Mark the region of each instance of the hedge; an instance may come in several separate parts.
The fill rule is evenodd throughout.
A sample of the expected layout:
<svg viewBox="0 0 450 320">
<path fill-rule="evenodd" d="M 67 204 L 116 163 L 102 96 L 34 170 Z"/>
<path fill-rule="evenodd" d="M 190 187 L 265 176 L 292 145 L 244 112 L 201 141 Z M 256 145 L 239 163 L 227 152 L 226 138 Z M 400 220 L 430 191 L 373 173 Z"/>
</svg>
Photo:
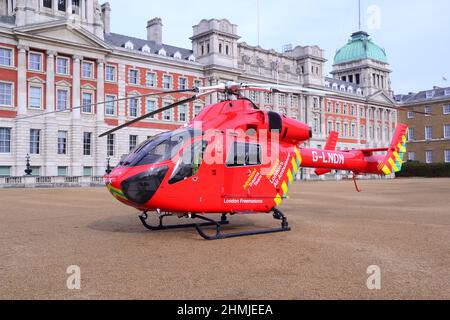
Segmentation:
<svg viewBox="0 0 450 320">
<path fill-rule="evenodd" d="M 397 177 L 425 177 L 429 178 L 434 177 L 450 177 L 450 163 L 442 164 L 427 164 L 416 162 L 408 162 L 403 165 L 401 172 L 396 174 Z"/>
</svg>

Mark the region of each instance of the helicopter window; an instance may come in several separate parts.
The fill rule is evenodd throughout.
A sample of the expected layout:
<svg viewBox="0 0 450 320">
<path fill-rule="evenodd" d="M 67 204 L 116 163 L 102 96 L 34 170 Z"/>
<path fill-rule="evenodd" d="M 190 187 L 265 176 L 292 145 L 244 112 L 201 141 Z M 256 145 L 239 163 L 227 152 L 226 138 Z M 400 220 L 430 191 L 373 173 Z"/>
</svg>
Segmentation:
<svg viewBox="0 0 450 320">
<path fill-rule="evenodd" d="M 209 142 L 203 141 L 196 141 L 190 146 L 185 149 L 177 164 L 171 177 L 168 184 L 174 184 L 178 182 L 183 181 L 197 174 L 203 161 L 203 156 Z"/>
<path fill-rule="evenodd" d="M 173 132 L 169 132 L 158 135 L 146 141 L 137 147 L 127 156 L 121 161 L 120 165 L 125 166 L 138 166 L 157 163 L 169 160 L 175 156 L 184 144 L 198 134 L 190 129 L 188 130 L 178 130 Z"/>
<path fill-rule="evenodd" d="M 253 166 L 262 164 L 262 159 L 261 146 L 257 144 L 244 143 L 238 142 L 234 142 L 229 151 L 227 159 L 227 167 L 232 167 Z"/>
</svg>

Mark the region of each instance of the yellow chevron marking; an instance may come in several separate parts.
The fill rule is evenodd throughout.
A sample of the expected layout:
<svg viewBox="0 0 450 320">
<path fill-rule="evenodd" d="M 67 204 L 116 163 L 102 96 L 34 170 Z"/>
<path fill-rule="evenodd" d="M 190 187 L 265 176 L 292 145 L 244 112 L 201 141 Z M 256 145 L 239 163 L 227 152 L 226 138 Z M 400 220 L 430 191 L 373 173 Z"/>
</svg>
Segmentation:
<svg viewBox="0 0 450 320">
<path fill-rule="evenodd" d="M 400 142 L 398 145 L 398 149 L 399 149 L 401 153 L 406 153 L 406 149 Z"/>
<path fill-rule="evenodd" d="M 276 204 L 276 206 L 279 206 L 281 204 L 282 200 L 281 196 L 278 194 L 277 195 L 274 200 Z"/>
<path fill-rule="evenodd" d="M 389 161 L 389 163 L 392 167 L 394 172 L 396 172 L 400 171 L 396 164 L 395 163 L 392 158 L 389 158 L 388 163 Z"/>
<path fill-rule="evenodd" d="M 403 134 L 402 140 L 405 145 L 407 142 L 406 136 L 404 135 Z"/>
<path fill-rule="evenodd" d="M 295 160 L 293 157 L 291 161 L 293 168 L 293 170 L 295 174 L 297 173 L 299 168 L 298 168 L 296 160 Z"/>
<path fill-rule="evenodd" d="M 390 175 L 391 173 L 390 168 L 389 170 L 388 166 L 385 165 L 382 170 L 385 175 Z"/>
<path fill-rule="evenodd" d="M 292 183 L 294 181 L 294 177 L 291 170 L 289 169 L 287 173 L 288 178 L 290 183 Z"/>
<path fill-rule="evenodd" d="M 400 164 L 403 164 L 403 161 L 397 152 L 393 152 L 393 154 L 397 160 Z"/>
<path fill-rule="evenodd" d="M 282 188 L 284 195 L 285 196 L 287 195 L 289 188 L 288 190 L 288 186 L 285 181 L 282 183 L 281 189 Z"/>
<path fill-rule="evenodd" d="M 297 157 L 297 159 L 300 163 L 300 164 L 302 163 L 302 159 L 301 155 L 299 151 L 296 147 L 294 147 L 294 151 Z"/>
</svg>

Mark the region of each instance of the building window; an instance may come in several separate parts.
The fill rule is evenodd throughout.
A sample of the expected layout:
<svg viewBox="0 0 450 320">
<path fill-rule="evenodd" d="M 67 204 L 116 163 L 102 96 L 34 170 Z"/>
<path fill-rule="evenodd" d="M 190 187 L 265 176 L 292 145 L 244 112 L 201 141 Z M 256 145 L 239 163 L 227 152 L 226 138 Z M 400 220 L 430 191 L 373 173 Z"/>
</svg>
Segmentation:
<svg viewBox="0 0 450 320">
<path fill-rule="evenodd" d="M 37 86 L 31 85 L 29 88 L 29 108 L 36 109 L 41 109 L 42 105 L 42 88 L 41 86 Z"/>
<path fill-rule="evenodd" d="M 408 133 L 408 141 L 414 141 L 415 139 L 415 132 L 414 128 L 409 128 Z"/>
<path fill-rule="evenodd" d="M 111 82 L 115 82 L 116 80 L 116 68 L 115 66 L 107 65 L 105 69 L 105 80 Z"/>
<path fill-rule="evenodd" d="M 52 9 L 50 8 L 52 8 L 52 4 L 53 0 L 43 0 L 43 6 L 46 8 Z"/>
<path fill-rule="evenodd" d="M 407 114 L 407 118 L 410 119 L 414 119 L 414 115 L 415 117 L 414 112 L 408 112 Z"/>
<path fill-rule="evenodd" d="M 83 167 L 83 176 L 85 177 L 89 177 L 93 176 L 93 168 L 91 167 Z"/>
<path fill-rule="evenodd" d="M 365 130 L 365 126 L 363 125 L 361 125 L 360 128 L 360 138 L 364 139 L 366 134 Z"/>
<path fill-rule="evenodd" d="M 139 83 L 139 74 L 138 70 L 132 69 L 130 69 L 129 72 L 129 83 L 131 84 L 138 85 Z"/>
<path fill-rule="evenodd" d="M 172 77 L 169 75 L 164 75 L 163 78 L 163 88 L 166 89 L 171 89 L 172 87 Z"/>
<path fill-rule="evenodd" d="M 433 136 L 432 130 L 432 126 L 426 126 L 425 129 L 425 140 L 432 140 L 432 134 Z"/>
<path fill-rule="evenodd" d="M 336 131 L 341 135 L 342 134 L 341 129 L 341 124 L 342 123 L 336 122 Z"/>
<path fill-rule="evenodd" d="M 329 135 L 333 130 L 333 123 L 332 121 L 328 121 L 327 126 L 327 131 Z"/>
<path fill-rule="evenodd" d="M 57 74 L 62 75 L 69 75 L 69 58 L 57 57 L 56 63 L 57 65 Z"/>
<path fill-rule="evenodd" d="M 202 86 L 202 81 L 200 80 L 195 80 L 194 83 L 194 87 L 196 87 L 197 88 Z"/>
<path fill-rule="evenodd" d="M 0 106 L 3 106 L 12 107 L 13 101 L 13 87 L 12 83 L 10 83 L 0 82 Z"/>
<path fill-rule="evenodd" d="M 426 116 L 431 116 L 432 112 L 432 108 L 428 106 L 426 106 L 424 111 L 426 114 Z"/>
<path fill-rule="evenodd" d="M 110 156 L 114 156 L 115 154 L 115 135 L 113 134 L 109 134 L 107 137 L 107 155 Z"/>
<path fill-rule="evenodd" d="M 182 122 L 186 122 L 187 120 L 187 105 L 180 105 L 178 108 L 178 121 Z"/>
<path fill-rule="evenodd" d="M 352 137 L 356 137 L 356 126 L 357 125 L 353 124 L 351 126 L 351 135 Z"/>
<path fill-rule="evenodd" d="M 64 12 L 66 11 L 66 0 L 58 0 L 58 10 Z"/>
<path fill-rule="evenodd" d="M 156 109 L 156 102 L 157 101 L 148 99 L 146 105 L 146 114 L 148 114 L 154 112 Z M 153 119 L 156 117 L 153 115 L 147 118 L 151 119 Z"/>
<path fill-rule="evenodd" d="M 85 113 L 92 113 L 93 107 L 92 109 L 93 99 L 93 94 L 88 92 L 84 92 L 82 95 L 82 112 Z"/>
<path fill-rule="evenodd" d="M 34 71 L 42 71 L 42 54 L 38 53 L 34 53 L 30 52 L 29 54 L 29 58 L 28 65 L 29 70 Z"/>
<path fill-rule="evenodd" d="M 10 177 L 11 175 L 11 167 L 9 166 L 0 166 L 0 177 Z"/>
<path fill-rule="evenodd" d="M 58 176 L 61 177 L 66 177 L 68 174 L 68 167 L 58 167 L 57 170 L 58 172 Z"/>
<path fill-rule="evenodd" d="M 138 115 L 138 111 L 139 99 L 137 98 L 132 98 L 130 99 L 129 100 L 129 116 L 132 117 L 137 117 Z"/>
<path fill-rule="evenodd" d="M 84 132 L 83 135 L 83 155 L 86 156 L 91 156 L 92 154 L 92 133 L 90 132 Z"/>
<path fill-rule="evenodd" d="M 10 153 L 11 151 L 11 128 L 0 128 L 0 153 Z"/>
<path fill-rule="evenodd" d="M 82 76 L 83 78 L 92 79 L 94 78 L 94 71 L 93 73 L 94 68 L 94 64 L 91 62 L 83 61 L 82 64 Z"/>
<path fill-rule="evenodd" d="M 444 127 L 444 138 L 446 139 L 450 139 L 450 124 L 445 124 Z"/>
<path fill-rule="evenodd" d="M 344 131 L 343 135 L 346 137 L 350 136 L 349 135 L 349 127 L 348 123 L 344 123 Z"/>
<path fill-rule="evenodd" d="M 80 15 L 80 0 L 72 0 L 72 14 L 75 14 Z"/>
<path fill-rule="evenodd" d="M 202 110 L 202 106 L 200 105 L 195 105 L 194 108 L 194 117 L 198 116 Z"/>
<path fill-rule="evenodd" d="M 336 105 L 336 114 L 340 114 L 340 105 L 338 102 Z"/>
<path fill-rule="evenodd" d="M 136 135 L 130 135 L 129 138 L 129 150 L 130 152 L 136 148 L 137 144 L 138 136 Z"/>
<path fill-rule="evenodd" d="M 66 89 L 57 89 L 57 111 L 61 111 L 68 110 L 69 108 L 69 91 Z"/>
<path fill-rule="evenodd" d="M 433 151 L 426 151 L 426 163 L 429 164 L 433 163 Z"/>
<path fill-rule="evenodd" d="M 4 48 L 0 48 L 0 65 L 3 66 L 12 67 L 13 65 L 13 50 L 11 49 Z"/>
<path fill-rule="evenodd" d="M 110 116 L 115 116 L 116 114 L 116 104 L 115 99 L 116 101 L 116 96 L 112 95 L 106 95 L 105 98 L 105 115 Z"/>
<path fill-rule="evenodd" d="M 165 110 L 163 113 L 163 120 L 166 121 L 171 121 L 172 119 L 172 110 L 168 109 L 170 110 Z M 166 107 L 170 105 L 171 104 L 173 103 L 169 102 L 165 102 L 164 105 L 164 107 Z"/>
<path fill-rule="evenodd" d="M 408 152 L 408 157 L 409 161 L 415 161 L 416 157 L 416 156 L 415 152 Z"/>
<path fill-rule="evenodd" d="M 66 155 L 67 153 L 67 132 L 65 131 L 59 131 L 58 134 L 58 141 L 57 139 L 58 145 L 58 155 Z"/>
<path fill-rule="evenodd" d="M 155 73 L 147 72 L 146 77 L 146 86 L 149 87 L 156 87 L 156 75 Z"/>
<path fill-rule="evenodd" d="M 187 88 L 187 79 L 185 78 L 179 78 L 179 90 L 186 90 Z"/>
<path fill-rule="evenodd" d="M 30 132 L 30 154 L 34 154 L 36 155 L 40 154 L 40 130 L 36 129 L 31 129 Z"/>
<path fill-rule="evenodd" d="M 450 150 L 445 150 L 444 153 L 445 163 L 450 163 Z"/>
<path fill-rule="evenodd" d="M 445 105 L 443 108 L 443 114 L 445 115 L 449 115 L 450 113 L 450 105 Z"/>
</svg>

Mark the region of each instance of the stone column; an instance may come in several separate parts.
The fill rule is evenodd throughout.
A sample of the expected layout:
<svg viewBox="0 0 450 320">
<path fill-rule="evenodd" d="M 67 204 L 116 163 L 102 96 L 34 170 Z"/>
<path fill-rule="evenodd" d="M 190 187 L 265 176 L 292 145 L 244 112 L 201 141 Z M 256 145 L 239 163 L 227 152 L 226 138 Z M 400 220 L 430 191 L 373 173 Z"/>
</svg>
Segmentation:
<svg viewBox="0 0 450 320">
<path fill-rule="evenodd" d="M 105 83 L 104 74 L 105 61 L 103 60 L 98 60 L 97 63 L 97 103 L 106 101 L 105 100 L 105 92 L 104 87 Z M 101 105 L 97 105 L 97 121 L 104 121 L 104 114 L 105 106 L 106 105 L 102 104 Z"/>
<path fill-rule="evenodd" d="M 319 98 L 320 108 L 321 112 L 320 117 L 320 122 L 321 120 L 320 126 L 321 134 L 322 138 L 326 139 L 327 138 L 326 123 L 326 116 L 325 118 L 326 110 L 325 99 L 323 98 Z"/>
<path fill-rule="evenodd" d="M 55 114 L 50 114 L 45 117 L 45 130 L 44 141 L 43 141 L 45 153 L 43 154 L 45 166 L 45 175 L 50 176 L 57 176 L 57 164 L 56 160 L 57 148 L 57 136 L 58 128 Z M 47 66 L 46 73 L 47 77 L 46 90 L 46 111 L 51 112 L 56 110 L 55 87 L 55 60 L 56 52 L 51 51 L 47 51 Z"/>
<path fill-rule="evenodd" d="M 277 93 L 273 93 L 272 96 L 272 101 L 273 111 L 276 112 L 280 112 L 279 99 L 279 94 Z"/>
<path fill-rule="evenodd" d="M 82 57 L 80 56 L 73 56 L 73 67 L 72 100 L 72 108 L 77 108 L 72 111 L 72 118 L 75 119 L 80 119 L 81 117 L 81 108 L 79 108 L 81 105 L 81 63 Z"/>
<path fill-rule="evenodd" d="M 18 97 L 18 115 L 23 115 L 27 114 L 27 55 L 28 47 L 20 45 L 16 48 L 18 48 L 18 73 L 17 71 L 18 77 L 18 83 L 17 87 Z"/>
<path fill-rule="evenodd" d="M 105 104 L 99 104 L 96 108 L 96 119 L 97 123 L 95 133 L 94 131 L 92 139 L 93 147 L 93 155 L 95 159 L 94 175 L 101 176 L 105 174 L 105 165 L 107 156 L 106 143 L 106 137 L 101 138 L 97 137 L 104 132 L 108 130 L 104 120 L 105 116 Z M 97 60 L 97 102 L 105 102 L 105 92 L 104 88 L 105 80 L 104 76 L 105 68 L 105 60 Z"/>
</svg>

